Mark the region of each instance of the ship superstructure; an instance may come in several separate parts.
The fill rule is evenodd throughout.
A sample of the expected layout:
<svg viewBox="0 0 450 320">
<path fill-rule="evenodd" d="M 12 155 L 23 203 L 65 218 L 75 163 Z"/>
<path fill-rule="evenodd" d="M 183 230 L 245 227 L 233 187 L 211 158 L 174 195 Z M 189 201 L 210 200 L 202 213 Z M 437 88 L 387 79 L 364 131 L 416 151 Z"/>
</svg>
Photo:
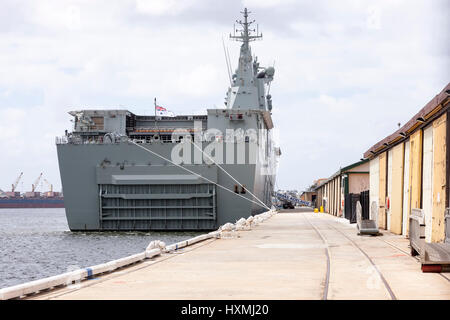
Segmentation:
<svg viewBox="0 0 450 320">
<path fill-rule="evenodd" d="M 69 112 L 74 118 L 74 128 L 56 141 L 67 218 L 70 230 L 212 230 L 223 224 L 266 211 L 271 205 L 271 198 L 275 182 L 276 157 L 281 153 L 273 144 L 272 132 L 273 126 L 271 115 L 272 101 L 267 89 L 274 76 L 274 67 L 262 68 L 251 53 L 250 42 L 262 36 L 249 29 L 248 12 L 246 8 L 243 13 L 244 21 L 237 21 L 242 27 L 237 36 L 233 31 L 232 39 L 242 42 L 238 66 L 231 78 L 224 109 L 207 109 L 207 115 L 181 115 L 173 117 L 138 115 L 124 109 L 96 110 L 87 109 Z"/>
</svg>

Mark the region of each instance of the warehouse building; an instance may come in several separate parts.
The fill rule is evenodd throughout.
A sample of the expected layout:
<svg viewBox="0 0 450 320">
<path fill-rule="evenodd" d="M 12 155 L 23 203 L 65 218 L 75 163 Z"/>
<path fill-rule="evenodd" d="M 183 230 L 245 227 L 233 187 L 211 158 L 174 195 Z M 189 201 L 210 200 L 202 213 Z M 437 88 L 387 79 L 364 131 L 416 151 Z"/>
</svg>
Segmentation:
<svg viewBox="0 0 450 320">
<path fill-rule="evenodd" d="M 312 185 L 307 188 L 307 190 L 303 191 L 300 196 L 300 199 L 304 201 L 308 201 L 309 202 L 315 207 L 317 195 L 316 189 L 318 185 L 320 185 L 325 181 L 329 179 L 325 178 L 320 178 L 322 179 L 315 180 Z"/>
<path fill-rule="evenodd" d="M 363 192 L 369 190 L 369 160 L 365 159 L 340 169 L 330 177 L 316 186 L 315 191 L 317 195 L 316 198 L 316 208 L 323 206 L 324 212 L 326 212 L 336 216 L 342 216 L 346 207 L 346 203 L 349 199 L 349 195 L 359 195 Z"/>
<path fill-rule="evenodd" d="M 369 199 L 371 206 L 378 209 L 370 211 L 370 218 L 376 220 L 380 228 L 386 229 L 396 234 L 408 235 L 409 230 L 409 214 L 413 208 L 419 208 L 423 210 L 425 219 L 425 242 L 442 242 L 445 237 L 445 209 L 449 207 L 449 150 L 447 146 L 450 136 L 450 126 L 448 122 L 450 115 L 449 105 L 450 83 L 444 89 L 429 102 L 403 126 L 387 137 L 377 143 L 364 153 L 364 157 L 370 161 L 370 186 Z"/>
</svg>

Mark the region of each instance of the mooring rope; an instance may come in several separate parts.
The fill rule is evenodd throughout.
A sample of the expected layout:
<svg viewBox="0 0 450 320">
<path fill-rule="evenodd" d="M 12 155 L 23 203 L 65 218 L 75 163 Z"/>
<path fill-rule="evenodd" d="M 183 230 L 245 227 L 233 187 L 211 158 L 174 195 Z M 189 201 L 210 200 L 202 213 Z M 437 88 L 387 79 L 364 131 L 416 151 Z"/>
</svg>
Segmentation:
<svg viewBox="0 0 450 320">
<path fill-rule="evenodd" d="M 161 155 L 151 150 L 146 148 L 130 139 L 128 141 L 140 148 L 159 157 L 160 158 L 171 163 L 176 166 L 182 169 L 203 179 L 227 191 L 233 194 L 253 203 L 259 206 L 266 208 L 269 208 L 265 205 L 263 206 L 255 201 L 254 201 L 239 194 L 207 178 L 180 165 Z"/>
<path fill-rule="evenodd" d="M 211 161 L 224 172 L 237 183 L 244 189 L 245 187 L 236 179 L 228 172 L 222 167 L 217 163 L 206 153 L 199 147 L 193 143 L 192 142 L 192 141 L 188 139 L 189 142 L 195 147 L 202 152 L 202 154 L 207 156 L 210 161 Z M 271 209 L 262 201 L 249 190 L 247 190 L 250 195 L 251 195 L 260 202 L 263 206 L 269 210 Z"/>
</svg>

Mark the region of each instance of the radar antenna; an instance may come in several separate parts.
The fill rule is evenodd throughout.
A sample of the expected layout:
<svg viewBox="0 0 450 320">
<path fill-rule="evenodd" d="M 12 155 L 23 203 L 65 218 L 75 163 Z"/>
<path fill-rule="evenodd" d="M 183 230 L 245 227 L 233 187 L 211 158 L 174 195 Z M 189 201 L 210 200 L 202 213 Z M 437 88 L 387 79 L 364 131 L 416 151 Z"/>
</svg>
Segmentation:
<svg viewBox="0 0 450 320">
<path fill-rule="evenodd" d="M 262 33 L 259 33 L 258 26 L 258 24 L 256 28 L 257 29 L 252 29 L 248 28 L 256 21 L 254 20 L 249 22 L 248 20 L 248 16 L 251 12 L 247 10 L 247 8 L 246 7 L 242 13 L 244 17 L 244 23 L 240 20 L 236 20 L 237 23 L 242 26 L 242 29 L 237 29 L 234 25 L 233 35 L 230 34 L 230 39 L 237 41 L 243 42 L 243 45 L 247 48 L 249 44 L 249 42 L 257 40 L 262 38 Z M 252 35 L 251 32 L 255 32 L 257 34 Z M 240 35 L 236 35 L 236 32 L 240 33 Z"/>
</svg>

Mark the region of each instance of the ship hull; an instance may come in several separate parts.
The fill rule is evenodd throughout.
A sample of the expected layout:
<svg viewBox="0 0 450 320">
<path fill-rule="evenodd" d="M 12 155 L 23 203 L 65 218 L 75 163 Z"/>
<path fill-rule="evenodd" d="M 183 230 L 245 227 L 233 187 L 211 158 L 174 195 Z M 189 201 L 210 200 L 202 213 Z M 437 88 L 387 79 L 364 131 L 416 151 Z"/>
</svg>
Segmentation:
<svg viewBox="0 0 450 320">
<path fill-rule="evenodd" d="M 167 231 L 196 230 L 214 230 L 225 223 L 234 222 L 241 218 L 267 211 L 267 207 L 271 207 L 271 196 L 274 176 L 261 174 L 261 162 L 250 164 L 223 164 L 219 166 L 212 164 L 203 164 L 181 165 L 192 172 L 186 171 L 152 154 L 155 153 L 169 160 L 174 144 L 166 143 L 142 144 L 143 149 L 127 141 L 119 144 L 57 144 L 58 159 L 62 183 L 65 195 L 64 199 L 69 227 L 72 231 L 134 231 L 163 230 Z M 227 172 L 245 186 L 245 191 L 240 186 L 222 170 Z M 264 202 L 264 206 L 247 191 L 249 191 Z M 152 151 L 147 153 L 144 147 Z"/>
<path fill-rule="evenodd" d="M 275 169 L 280 150 L 273 142 L 272 97 L 269 93 L 275 70 L 273 66 L 263 68 L 251 52 L 250 42 L 263 36 L 249 29 L 248 12 L 245 8 L 243 21 L 238 21 L 243 28 L 238 35 L 234 34 L 231 38 L 242 43 L 240 50 L 238 66 L 230 80 L 224 103 L 226 107 L 207 109 L 207 114 L 175 115 L 158 105 L 155 97 L 155 116 L 138 115 L 124 109 L 95 109 L 73 110 L 68 113 L 73 116 L 73 131 L 56 139 L 58 158 L 68 223 L 71 230 L 213 230 L 226 223 L 231 222 L 270 210 L 275 180 Z"/>
<path fill-rule="evenodd" d="M 0 208 L 64 208 L 64 202 L 62 199 L 54 200 L 45 200 L 35 199 L 31 200 L 25 199 L 26 200 L 18 199 L 20 200 L 8 199 L 0 199 Z"/>
</svg>

